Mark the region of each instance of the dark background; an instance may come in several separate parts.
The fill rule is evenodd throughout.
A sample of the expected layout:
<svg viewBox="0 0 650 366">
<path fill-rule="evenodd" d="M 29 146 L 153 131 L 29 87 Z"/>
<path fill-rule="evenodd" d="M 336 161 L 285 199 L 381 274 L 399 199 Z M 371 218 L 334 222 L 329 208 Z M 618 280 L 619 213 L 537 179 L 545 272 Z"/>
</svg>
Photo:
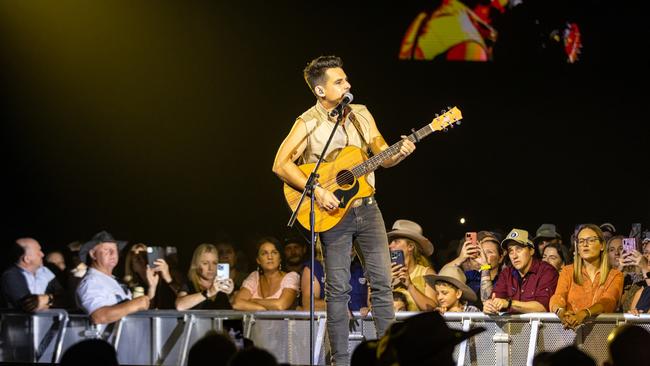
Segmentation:
<svg viewBox="0 0 650 366">
<path fill-rule="evenodd" d="M 1 148 L 3 185 L 1 239 L 5 244 L 20 236 L 35 236 L 48 250 L 78 239 L 84 241 L 103 228 L 126 241 L 178 246 L 186 259 L 197 244 L 229 238 L 250 252 L 250 241 L 265 233 L 282 237 L 289 214 L 279 180 L 270 172 L 275 152 L 297 115 L 315 103 L 302 78 L 302 69 L 311 58 L 328 53 L 343 57 L 356 102 L 368 105 L 387 141 L 393 142 L 412 128 L 420 128 L 445 106 L 458 106 L 465 117 L 461 126 L 421 141 L 415 154 L 397 167 L 377 174 L 378 197 L 388 228 L 398 217 L 418 221 L 439 251 L 465 231 L 519 227 L 534 232 L 541 222 L 554 222 L 567 239 L 576 223 L 611 221 L 625 234 L 633 222 L 650 223 L 646 172 L 648 168 L 647 88 L 648 58 L 641 54 L 650 38 L 639 1 L 528 1 L 498 18 L 499 39 L 492 63 L 405 62 L 396 60 L 403 33 L 419 10 L 432 7 L 435 2 L 422 1 L 333 3 L 239 2 L 69 1 L 47 2 L 7 1 L 0 5 Z M 566 20 L 579 22 L 585 40 L 580 62 L 568 65 L 548 37 L 549 31 Z"/>
</svg>

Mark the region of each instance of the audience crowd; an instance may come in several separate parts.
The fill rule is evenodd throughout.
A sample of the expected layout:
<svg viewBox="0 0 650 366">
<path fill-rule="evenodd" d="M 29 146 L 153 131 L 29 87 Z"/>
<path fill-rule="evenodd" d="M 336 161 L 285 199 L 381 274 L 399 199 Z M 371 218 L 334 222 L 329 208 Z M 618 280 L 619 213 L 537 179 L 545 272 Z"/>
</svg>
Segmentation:
<svg viewBox="0 0 650 366">
<path fill-rule="evenodd" d="M 620 312 L 638 315 L 650 311 L 650 232 L 636 229 L 626 235 L 619 233 L 611 223 L 578 225 L 569 236 L 560 235 L 553 224 L 541 224 L 533 236 L 525 229 L 511 228 L 505 236 L 501 230 L 486 230 L 468 233 L 451 244 L 454 248 L 445 260 L 440 253 L 434 263 L 444 263 L 438 272 L 433 265 L 434 244 L 427 238 L 419 224 L 409 220 L 396 220 L 388 234 L 392 265 L 393 304 L 396 311 L 419 311 L 430 314 L 453 312 L 483 312 L 487 314 L 554 312 L 567 329 L 575 330 L 598 314 Z M 255 269 L 250 272 L 243 264 L 248 263 L 243 252 L 230 242 L 202 243 L 195 248 L 187 269 L 179 268 L 178 250 L 174 247 L 153 247 L 143 243 L 129 244 L 102 230 L 86 242 L 73 242 L 64 249 L 45 252 L 36 238 L 19 238 L 9 246 L 7 253 L 12 265 L 3 271 L 0 283 L 3 307 L 31 312 L 52 308 L 61 308 L 86 313 L 95 324 L 108 324 L 132 313 L 149 309 L 229 309 L 249 311 L 310 309 L 310 277 L 313 269 L 314 310 L 326 311 L 326 294 L 322 252 L 319 241 L 316 248 L 315 267 L 311 268 L 308 243 L 300 238 L 290 237 L 279 240 L 273 237 L 261 237 L 256 244 Z M 376 347 L 385 350 L 395 347 L 394 351 L 382 357 L 402 365 L 410 364 L 399 352 L 400 345 L 412 342 L 404 329 L 417 328 L 428 322 L 442 329 L 441 318 L 431 315 L 423 315 L 422 321 L 396 323 L 381 341 L 363 343 L 352 358 L 362 362 L 377 358 Z M 351 282 L 344 289 L 349 299 L 348 310 L 365 315 L 372 311 L 372 292 L 363 270 L 363 261 L 354 250 L 350 253 Z M 248 364 L 253 360 L 263 360 L 268 364 L 278 364 L 266 351 L 250 346 L 229 359 L 231 364 Z M 535 363 L 541 365 L 561 364 L 557 360 L 584 360 L 578 349 L 565 349 L 553 354 L 540 354 Z M 202 356 L 201 346 L 209 350 L 219 335 L 210 335 L 194 345 L 188 361 Z M 458 339 L 439 350 L 430 349 L 418 359 L 431 359 L 472 334 L 455 333 Z M 619 348 L 614 341 L 612 365 L 621 363 L 615 360 Z M 235 348 L 220 344 L 225 349 L 235 355 Z M 618 337 L 638 330 L 624 329 Z M 102 345 L 87 344 L 100 350 Z M 68 352 L 79 352 L 74 346 Z"/>
</svg>

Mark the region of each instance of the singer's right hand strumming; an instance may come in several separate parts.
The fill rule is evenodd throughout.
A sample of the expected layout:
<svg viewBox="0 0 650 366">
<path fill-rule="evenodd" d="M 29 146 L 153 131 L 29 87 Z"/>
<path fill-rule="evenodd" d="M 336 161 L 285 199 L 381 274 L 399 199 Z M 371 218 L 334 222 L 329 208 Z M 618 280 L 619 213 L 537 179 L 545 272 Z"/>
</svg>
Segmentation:
<svg viewBox="0 0 650 366">
<path fill-rule="evenodd" d="M 325 210 L 329 212 L 333 211 L 337 209 L 340 202 L 333 193 L 319 186 L 315 186 L 315 197 L 318 205 Z"/>
</svg>

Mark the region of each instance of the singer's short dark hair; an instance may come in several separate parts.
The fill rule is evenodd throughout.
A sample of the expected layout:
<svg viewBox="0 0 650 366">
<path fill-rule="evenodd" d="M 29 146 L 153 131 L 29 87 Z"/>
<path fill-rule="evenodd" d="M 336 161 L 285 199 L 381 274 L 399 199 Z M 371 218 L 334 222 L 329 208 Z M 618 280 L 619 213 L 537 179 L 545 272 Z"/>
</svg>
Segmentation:
<svg viewBox="0 0 650 366">
<path fill-rule="evenodd" d="M 343 62 L 341 58 L 333 55 L 327 56 L 319 56 L 308 63 L 303 72 L 305 80 L 313 94 L 315 86 L 323 83 L 324 81 L 327 69 L 334 68 L 343 68 Z"/>
</svg>

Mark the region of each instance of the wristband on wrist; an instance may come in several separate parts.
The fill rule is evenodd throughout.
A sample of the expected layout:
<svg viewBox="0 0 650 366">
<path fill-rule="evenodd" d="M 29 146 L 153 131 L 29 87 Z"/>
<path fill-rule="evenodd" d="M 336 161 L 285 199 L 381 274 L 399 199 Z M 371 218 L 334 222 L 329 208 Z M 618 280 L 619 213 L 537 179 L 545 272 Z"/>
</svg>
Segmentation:
<svg viewBox="0 0 650 366">
<path fill-rule="evenodd" d="M 201 292 L 201 293 L 205 298 L 206 299 L 210 298 L 209 297 L 208 295 L 208 291 L 207 289 Z"/>
<path fill-rule="evenodd" d="M 485 265 L 481 265 L 480 270 L 482 271 L 487 270 L 491 270 L 492 268 L 493 267 L 489 264 L 483 264 Z"/>
<path fill-rule="evenodd" d="M 512 305 L 512 298 L 508 298 L 508 302 L 507 305 L 506 310 L 510 310 Z"/>
<path fill-rule="evenodd" d="M 558 315 L 559 315 L 560 311 L 564 310 L 562 309 L 564 308 L 559 307 L 555 310 L 555 314 Z"/>
<path fill-rule="evenodd" d="M 48 294 L 47 297 L 48 295 L 48 300 L 47 305 L 52 307 L 54 298 L 53 294 Z"/>
<path fill-rule="evenodd" d="M 589 308 L 585 308 L 584 310 L 588 313 L 588 318 L 591 318 L 592 316 L 592 314 Z"/>
</svg>

